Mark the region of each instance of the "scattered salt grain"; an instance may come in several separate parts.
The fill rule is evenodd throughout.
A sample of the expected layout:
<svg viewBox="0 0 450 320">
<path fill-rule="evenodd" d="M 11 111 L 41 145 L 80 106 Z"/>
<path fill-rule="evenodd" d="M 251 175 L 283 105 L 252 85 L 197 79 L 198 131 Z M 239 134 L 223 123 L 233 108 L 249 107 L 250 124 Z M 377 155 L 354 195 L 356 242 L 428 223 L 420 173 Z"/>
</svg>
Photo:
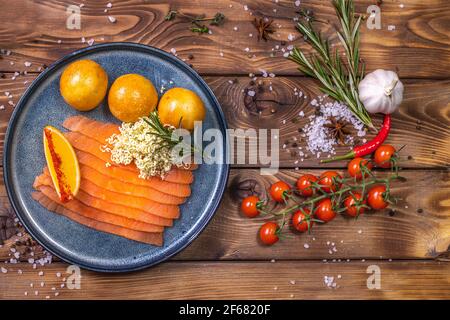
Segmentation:
<svg viewBox="0 0 450 320">
<path fill-rule="evenodd" d="M 5 274 L 9 271 L 6 269 L 7 268 L 2 267 L 1 268 L 1 272 Z"/>
<path fill-rule="evenodd" d="M 309 151 L 314 155 L 321 153 L 335 154 L 335 147 L 338 143 L 337 140 L 329 136 L 329 130 L 324 126 L 330 122 L 329 118 L 333 117 L 338 121 L 342 121 L 350 124 L 357 130 L 357 134 L 362 136 L 365 135 L 364 126 L 352 113 L 347 106 L 338 102 L 332 102 L 322 103 L 316 99 L 312 99 L 311 104 L 319 113 L 319 115 L 315 115 L 309 116 L 310 122 L 304 126 L 303 131 L 306 138 Z M 345 143 L 351 145 L 354 140 L 352 136 L 347 136 Z"/>
<path fill-rule="evenodd" d="M 310 245 L 309 247 L 309 244 L 305 243 L 304 246 L 305 249 L 309 249 Z"/>
<path fill-rule="evenodd" d="M 117 21 L 115 17 L 111 16 L 108 16 L 108 18 L 109 22 L 114 23 Z"/>
<path fill-rule="evenodd" d="M 24 65 L 27 67 L 29 67 L 33 64 L 32 63 L 27 61 L 25 63 L 24 61 Z"/>
<path fill-rule="evenodd" d="M 300 0 L 296 0 L 294 3 L 296 7 L 299 7 L 301 3 L 301 1 Z"/>
<path fill-rule="evenodd" d="M 388 25 L 388 31 L 393 31 L 397 28 L 396 27 L 395 25 Z"/>
<path fill-rule="evenodd" d="M 112 8 L 112 3 L 109 2 L 106 6 L 108 8 Z"/>
<path fill-rule="evenodd" d="M 44 272 L 43 271 L 39 271 L 38 275 L 41 276 L 45 275 L 44 274 Z"/>
<path fill-rule="evenodd" d="M 91 39 L 88 40 L 88 45 L 91 46 L 94 44 L 95 40 L 91 38 Z"/>
<path fill-rule="evenodd" d="M 324 282 L 327 287 L 332 288 L 336 288 L 337 286 L 336 282 L 334 281 L 334 277 L 332 276 L 324 276 Z"/>
</svg>

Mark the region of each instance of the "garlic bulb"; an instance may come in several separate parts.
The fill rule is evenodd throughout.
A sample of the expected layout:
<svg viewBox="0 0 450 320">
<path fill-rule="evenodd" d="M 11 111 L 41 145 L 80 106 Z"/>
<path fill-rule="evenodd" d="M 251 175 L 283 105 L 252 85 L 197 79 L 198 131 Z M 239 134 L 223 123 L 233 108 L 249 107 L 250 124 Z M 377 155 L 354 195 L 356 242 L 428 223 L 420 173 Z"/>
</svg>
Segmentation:
<svg viewBox="0 0 450 320">
<path fill-rule="evenodd" d="M 397 110 L 403 98 L 404 87 L 395 72 L 379 69 L 366 75 L 364 79 L 360 83 L 358 88 L 359 90 L 359 98 L 368 112 L 373 113 L 377 113 L 390 114 Z"/>
</svg>

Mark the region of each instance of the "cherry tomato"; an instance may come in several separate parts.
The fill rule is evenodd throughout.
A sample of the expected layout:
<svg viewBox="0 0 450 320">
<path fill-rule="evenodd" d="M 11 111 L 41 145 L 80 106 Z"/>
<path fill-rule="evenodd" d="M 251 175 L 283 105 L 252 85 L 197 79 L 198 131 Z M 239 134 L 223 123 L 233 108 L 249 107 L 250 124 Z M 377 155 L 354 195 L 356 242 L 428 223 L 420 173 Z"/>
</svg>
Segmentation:
<svg viewBox="0 0 450 320">
<path fill-rule="evenodd" d="M 349 162 L 348 165 L 347 170 L 350 176 L 351 176 L 357 179 L 361 179 L 362 177 L 362 169 L 360 169 L 364 166 L 366 170 L 370 170 L 372 169 L 372 165 L 367 159 L 359 158 L 355 158 Z M 365 177 L 368 176 L 366 172 Z"/>
<path fill-rule="evenodd" d="M 374 156 L 374 161 L 377 166 L 383 168 L 390 168 L 391 166 L 391 160 L 392 158 L 395 154 L 396 150 L 393 146 L 389 145 L 382 145 L 375 151 Z"/>
<path fill-rule="evenodd" d="M 310 218 L 310 210 L 308 209 L 303 209 L 303 213 L 301 210 L 296 211 L 293 215 L 292 220 L 293 227 L 300 232 L 305 232 L 311 229 L 313 224 L 313 222 Z"/>
<path fill-rule="evenodd" d="M 259 197 L 255 196 L 251 196 L 244 198 L 241 204 L 241 210 L 247 217 L 252 218 L 256 217 L 260 214 L 259 207 L 258 209 L 260 202 L 261 204 Z"/>
<path fill-rule="evenodd" d="M 279 239 L 278 235 L 279 229 L 279 225 L 275 222 L 268 222 L 264 224 L 260 228 L 259 232 L 259 236 L 262 242 L 267 245 L 272 245 L 278 241 Z"/>
<path fill-rule="evenodd" d="M 356 207 L 357 201 L 361 200 L 362 196 L 361 194 L 357 192 L 353 192 L 352 194 L 348 195 L 344 201 L 344 205 L 346 208 L 346 213 L 351 216 L 355 217 L 361 214 L 365 211 L 365 208 L 363 207 L 358 208 Z M 366 204 L 366 200 L 363 200 L 362 204 Z"/>
<path fill-rule="evenodd" d="M 336 213 L 333 209 L 333 205 L 331 199 L 327 198 L 322 200 L 318 203 L 318 204 L 315 210 L 315 216 L 320 220 L 324 222 L 328 222 L 335 218 L 336 214 Z"/>
<path fill-rule="evenodd" d="M 271 185 L 270 190 L 270 194 L 273 199 L 274 200 L 278 202 L 283 202 L 286 200 L 286 196 L 290 190 L 290 186 L 286 183 L 282 181 L 279 181 Z"/>
<path fill-rule="evenodd" d="M 341 184 L 341 183 L 333 180 L 338 179 L 342 179 L 341 175 L 339 174 L 335 171 L 326 171 L 319 177 L 319 181 L 318 184 L 321 185 L 321 189 L 326 193 L 335 192 L 340 188 Z"/>
<path fill-rule="evenodd" d="M 384 196 L 384 195 L 386 191 L 386 186 L 382 185 L 378 186 L 376 186 L 371 188 L 368 193 L 367 200 L 368 203 L 370 207 L 376 210 L 380 210 L 385 208 L 388 206 L 388 202 L 385 201 Z"/>
<path fill-rule="evenodd" d="M 298 179 L 296 183 L 297 190 L 298 190 L 300 194 L 306 197 L 309 197 L 313 195 L 315 190 L 312 187 L 312 183 L 319 181 L 317 180 L 319 179 L 315 176 L 310 174 L 305 174 Z"/>
</svg>

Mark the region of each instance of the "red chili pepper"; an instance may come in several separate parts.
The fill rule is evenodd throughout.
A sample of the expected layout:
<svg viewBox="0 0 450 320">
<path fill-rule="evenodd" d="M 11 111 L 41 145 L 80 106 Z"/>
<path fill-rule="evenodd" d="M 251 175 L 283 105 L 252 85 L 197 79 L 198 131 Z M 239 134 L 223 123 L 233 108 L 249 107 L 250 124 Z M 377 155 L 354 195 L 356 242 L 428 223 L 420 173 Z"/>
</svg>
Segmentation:
<svg viewBox="0 0 450 320">
<path fill-rule="evenodd" d="M 322 160 L 321 163 L 326 163 L 335 161 L 351 159 L 357 157 L 362 157 L 372 153 L 384 142 L 388 135 L 391 127 L 391 118 L 390 114 L 386 114 L 384 118 L 383 125 L 381 129 L 377 135 L 374 139 L 362 145 L 354 147 L 352 151 L 342 156 L 338 156 L 328 159 Z"/>
</svg>

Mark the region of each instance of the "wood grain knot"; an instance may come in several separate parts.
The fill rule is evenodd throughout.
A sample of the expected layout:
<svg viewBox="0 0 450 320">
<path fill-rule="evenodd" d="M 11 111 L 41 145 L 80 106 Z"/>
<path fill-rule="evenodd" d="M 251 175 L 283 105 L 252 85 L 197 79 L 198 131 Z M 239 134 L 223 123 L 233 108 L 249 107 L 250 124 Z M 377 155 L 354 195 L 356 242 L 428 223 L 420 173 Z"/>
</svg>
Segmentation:
<svg viewBox="0 0 450 320">
<path fill-rule="evenodd" d="M 255 83 L 252 80 L 247 87 L 243 90 L 244 98 L 244 107 L 250 114 L 255 115 L 272 115 L 278 112 L 278 107 L 288 105 L 293 105 L 293 103 L 286 103 L 280 100 L 274 88 L 270 83 L 266 83 L 262 81 Z"/>
<path fill-rule="evenodd" d="M 3 208 L 0 212 L 0 244 L 1 246 L 4 242 L 4 241 L 10 238 L 18 232 L 18 224 L 14 222 L 14 215 L 9 208 Z"/>
<path fill-rule="evenodd" d="M 263 195 L 263 188 L 261 184 L 256 180 L 251 178 L 243 179 L 242 180 L 239 176 L 234 178 L 231 182 L 229 187 L 230 193 L 234 201 L 240 201 L 246 197 L 253 195 L 256 195 L 260 197 Z"/>
</svg>

